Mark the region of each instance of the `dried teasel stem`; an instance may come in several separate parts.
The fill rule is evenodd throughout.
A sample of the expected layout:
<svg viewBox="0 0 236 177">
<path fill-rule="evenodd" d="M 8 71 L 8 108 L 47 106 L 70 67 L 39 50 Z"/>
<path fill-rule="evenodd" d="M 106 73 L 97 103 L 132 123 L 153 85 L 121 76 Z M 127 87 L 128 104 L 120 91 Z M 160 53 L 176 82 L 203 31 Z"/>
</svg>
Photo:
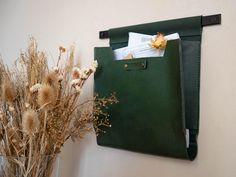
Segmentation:
<svg viewBox="0 0 236 177">
<path fill-rule="evenodd" d="M 33 138 L 34 137 L 30 136 L 29 141 L 29 151 L 28 160 L 26 172 L 25 171 L 24 177 L 27 177 L 30 171 L 32 165 L 31 164 L 32 155 L 33 143 Z"/>
<path fill-rule="evenodd" d="M 8 134 L 7 127 L 3 125 L 3 126 L 5 133 L 5 140 L 6 146 L 6 150 L 5 154 L 9 156 L 11 156 L 10 144 L 8 138 L 9 137 Z"/>
<path fill-rule="evenodd" d="M 59 64 L 59 63 L 61 59 L 61 54 L 67 51 L 66 50 L 64 47 L 60 46 L 59 49 L 59 55 L 57 63 L 56 67 L 57 66 L 58 68 Z"/>
<path fill-rule="evenodd" d="M 40 145 L 41 143 L 40 154 L 41 154 L 43 150 L 43 145 L 45 140 L 45 136 L 47 123 L 47 110 L 44 110 L 44 115 L 43 128 L 41 140 L 41 141 Z"/>
<path fill-rule="evenodd" d="M 33 144 L 33 134 L 37 131 L 39 127 L 39 123 L 38 119 L 37 114 L 34 110 L 29 110 L 25 112 L 23 116 L 22 127 L 23 125 L 23 130 L 29 137 L 29 149 L 28 162 L 26 171 L 24 175 L 24 177 L 27 177 L 30 171 L 31 167 L 32 152 Z"/>
</svg>

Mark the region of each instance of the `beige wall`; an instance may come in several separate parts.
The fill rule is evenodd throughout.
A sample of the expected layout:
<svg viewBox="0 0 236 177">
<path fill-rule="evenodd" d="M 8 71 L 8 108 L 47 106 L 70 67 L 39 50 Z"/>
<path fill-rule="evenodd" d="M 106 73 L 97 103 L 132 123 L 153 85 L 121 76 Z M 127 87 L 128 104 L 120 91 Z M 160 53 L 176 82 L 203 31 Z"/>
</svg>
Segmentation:
<svg viewBox="0 0 236 177">
<path fill-rule="evenodd" d="M 18 56 L 20 49 L 24 49 L 26 45 L 28 36 L 32 35 L 36 37 L 39 43 L 41 49 L 48 51 L 50 59 L 57 57 L 57 47 L 60 45 L 68 46 L 75 41 L 78 48 L 77 54 L 81 61 L 82 65 L 86 65 L 92 61 L 93 57 L 93 46 L 104 46 L 108 45 L 108 40 L 98 40 L 98 31 L 108 29 L 108 28 L 175 18 L 198 15 L 208 15 L 218 13 L 222 13 L 222 25 L 209 27 L 204 27 L 202 42 L 201 87 L 201 99 L 199 147 L 199 153 L 197 159 L 191 162 L 136 153 L 97 146 L 93 135 L 89 136 L 80 143 L 67 143 L 62 153 L 61 168 L 61 177 L 234 177 L 236 173 L 236 59 L 236 0 L 230 0 L 144 0 L 46 0 L 34 1 L 32 0 L 0 0 L 0 50 L 5 62 L 11 63 Z M 85 95 L 91 95 L 92 91 L 92 79 L 87 85 Z"/>
</svg>

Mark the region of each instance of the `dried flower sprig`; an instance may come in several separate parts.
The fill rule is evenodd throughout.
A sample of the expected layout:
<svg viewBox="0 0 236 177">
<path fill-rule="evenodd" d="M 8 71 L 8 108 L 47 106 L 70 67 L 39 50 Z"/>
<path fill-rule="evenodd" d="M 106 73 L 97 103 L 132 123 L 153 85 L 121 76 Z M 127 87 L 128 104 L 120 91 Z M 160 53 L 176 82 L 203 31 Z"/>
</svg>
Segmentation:
<svg viewBox="0 0 236 177">
<path fill-rule="evenodd" d="M 167 44 L 167 40 L 165 39 L 163 34 L 159 32 L 158 31 L 155 37 L 155 39 L 152 39 L 150 45 L 151 48 L 161 49 L 165 49 Z"/>
<path fill-rule="evenodd" d="M 67 50 L 63 47 L 59 47 L 59 56 L 56 66 L 49 70 L 47 63 L 47 58 L 45 53 L 39 51 L 35 39 L 31 37 L 27 51 L 21 54 L 20 58 L 16 61 L 16 65 L 10 70 L 6 67 L 0 58 L 0 151 L 0 155 L 23 157 L 29 159 L 24 161 L 12 160 L 15 170 L 5 169 L 3 177 L 23 176 L 26 177 L 30 176 L 39 177 L 49 177 L 51 171 L 44 168 L 45 172 L 41 172 L 46 160 L 41 156 L 58 154 L 61 148 L 68 139 L 77 140 L 83 138 L 88 132 L 94 132 L 98 135 L 100 132 L 104 132 L 102 126 L 110 127 L 108 116 L 104 108 L 110 105 L 118 102 L 114 94 L 108 97 L 100 98 L 97 95 L 93 98 L 82 103 L 79 100 L 85 81 L 95 72 L 98 65 L 96 60 L 88 68 L 80 68 L 74 61 L 74 46 Z M 69 55 L 64 66 L 60 63 L 61 59 L 67 51 Z M 50 160 L 47 165 L 50 166 L 53 160 Z"/>
</svg>

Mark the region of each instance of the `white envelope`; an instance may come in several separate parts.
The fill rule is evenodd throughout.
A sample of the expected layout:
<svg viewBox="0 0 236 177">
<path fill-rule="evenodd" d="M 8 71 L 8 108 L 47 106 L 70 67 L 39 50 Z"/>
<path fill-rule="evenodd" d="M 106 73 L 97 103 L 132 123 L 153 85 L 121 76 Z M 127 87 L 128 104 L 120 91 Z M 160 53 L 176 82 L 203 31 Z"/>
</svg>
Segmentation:
<svg viewBox="0 0 236 177">
<path fill-rule="evenodd" d="M 129 34 L 128 47 L 130 47 L 138 45 L 143 43 L 150 42 L 151 39 L 153 39 L 153 36 L 151 35 L 141 34 L 139 33 L 129 32 Z"/>
<path fill-rule="evenodd" d="M 156 35 L 149 35 L 137 33 L 131 32 L 129 32 L 128 48 L 129 47 L 131 47 L 145 43 L 150 43 L 151 38 L 152 39 L 155 39 Z M 178 33 L 174 33 L 169 35 L 164 36 L 164 37 L 168 42 L 168 40 L 172 40 L 179 39 L 180 38 Z"/>
<path fill-rule="evenodd" d="M 153 39 L 155 38 L 155 34 L 154 36 L 130 32 L 129 35 L 128 46 L 114 50 L 114 54 L 115 60 L 121 60 L 125 58 L 126 58 L 127 55 L 132 55 L 134 59 L 135 58 L 152 57 L 160 57 L 164 56 L 164 49 L 160 49 L 158 50 L 154 48 L 151 48 L 149 44 L 150 44 L 151 39 Z M 178 39 L 179 37 L 178 33 L 176 33 L 169 35 L 165 36 L 166 40 L 171 40 Z"/>
<path fill-rule="evenodd" d="M 116 60 L 123 60 L 127 55 L 131 54 L 133 57 L 134 58 L 150 57 L 163 56 L 164 54 L 164 50 L 158 50 L 154 48 L 151 48 L 148 43 L 144 44 L 137 45 L 133 47 L 125 47 L 114 50 L 114 56 Z"/>
</svg>

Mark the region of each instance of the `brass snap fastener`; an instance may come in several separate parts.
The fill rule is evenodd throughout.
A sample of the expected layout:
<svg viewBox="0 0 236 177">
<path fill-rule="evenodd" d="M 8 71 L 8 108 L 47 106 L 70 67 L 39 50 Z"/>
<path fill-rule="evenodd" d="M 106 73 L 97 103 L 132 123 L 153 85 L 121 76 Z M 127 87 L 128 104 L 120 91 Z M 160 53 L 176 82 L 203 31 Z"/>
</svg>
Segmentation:
<svg viewBox="0 0 236 177">
<path fill-rule="evenodd" d="M 124 68 L 128 68 L 128 64 L 126 64 L 125 63 Z"/>
</svg>

